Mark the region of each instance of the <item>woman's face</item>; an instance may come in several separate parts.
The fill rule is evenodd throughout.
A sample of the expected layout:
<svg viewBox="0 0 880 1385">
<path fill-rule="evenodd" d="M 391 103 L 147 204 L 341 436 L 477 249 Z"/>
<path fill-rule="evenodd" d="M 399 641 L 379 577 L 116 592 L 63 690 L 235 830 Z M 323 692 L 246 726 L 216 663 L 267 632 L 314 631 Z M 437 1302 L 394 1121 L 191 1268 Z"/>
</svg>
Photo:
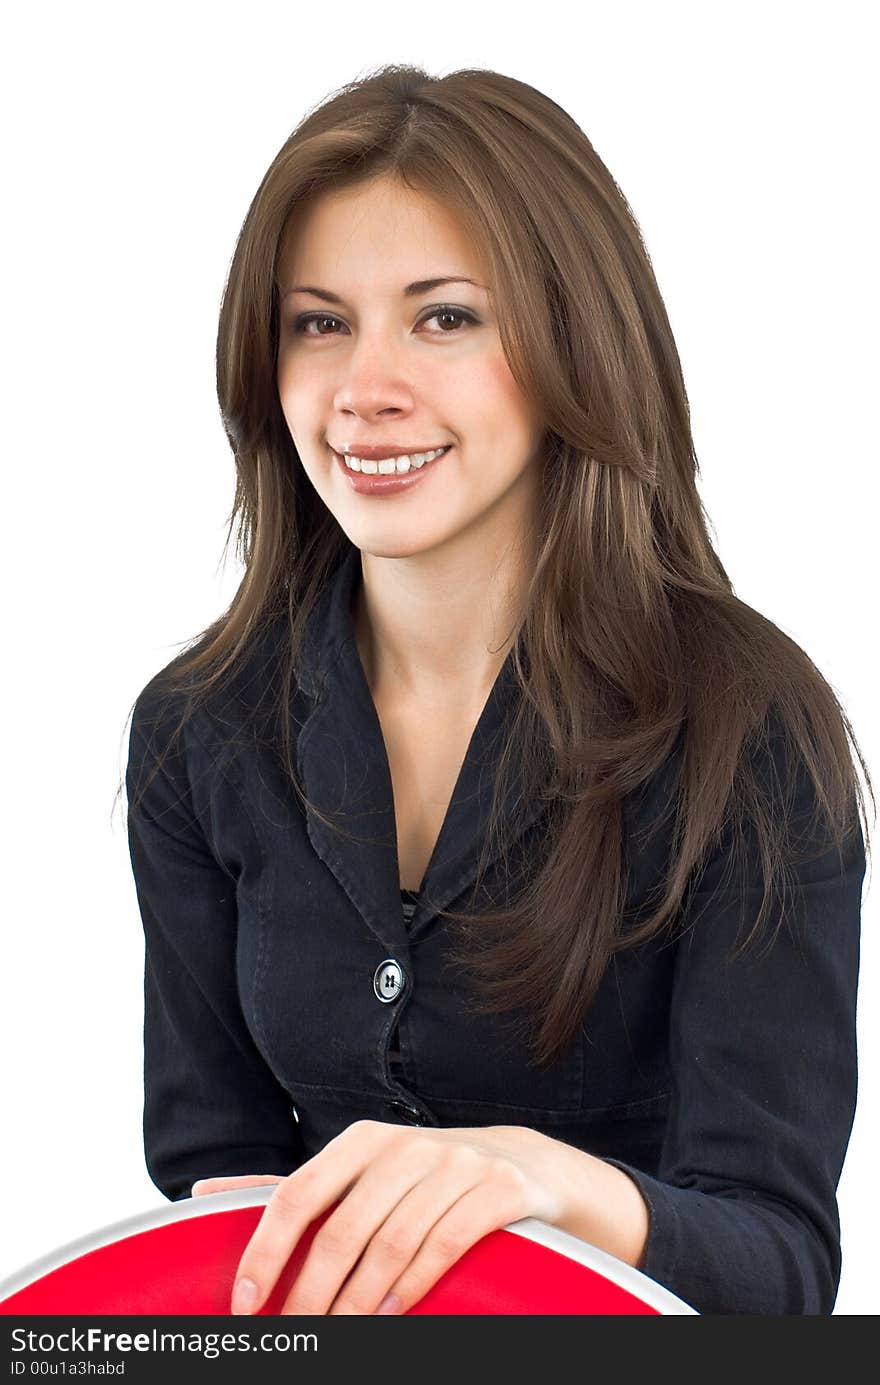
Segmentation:
<svg viewBox="0 0 880 1385">
<path fill-rule="evenodd" d="M 464 233 L 443 207 L 384 175 L 358 187 L 327 192 L 304 209 L 288 237 L 280 262 L 281 310 L 277 382 L 283 414 L 309 479 L 352 543 L 375 556 L 398 557 L 488 543 L 493 551 L 523 533 L 537 502 L 543 425 L 512 377 L 503 352 L 482 263 Z M 425 452 L 448 446 L 451 450 L 419 467 L 396 461 L 392 478 L 385 465 L 374 474 L 348 469 L 339 454 Z M 408 291 L 408 286 L 441 277 L 457 281 Z"/>
</svg>

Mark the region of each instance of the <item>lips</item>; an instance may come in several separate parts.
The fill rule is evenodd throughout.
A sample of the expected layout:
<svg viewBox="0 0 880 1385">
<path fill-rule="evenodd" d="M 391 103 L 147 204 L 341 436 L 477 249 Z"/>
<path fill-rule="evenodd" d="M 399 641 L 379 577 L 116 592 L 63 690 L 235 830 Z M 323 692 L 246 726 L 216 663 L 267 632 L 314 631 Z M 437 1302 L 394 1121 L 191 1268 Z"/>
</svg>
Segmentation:
<svg viewBox="0 0 880 1385">
<path fill-rule="evenodd" d="M 412 468 L 407 472 L 377 473 L 373 474 L 354 471 L 348 467 L 342 455 L 330 448 L 331 453 L 337 466 L 351 489 L 362 496 L 379 496 L 397 493 L 417 485 L 442 462 L 452 449 L 451 443 L 442 454 L 418 469 Z"/>
<path fill-rule="evenodd" d="M 339 455 L 354 457 L 364 460 L 377 461 L 435 451 L 452 445 L 438 443 L 425 445 L 415 445 L 399 446 L 391 444 L 383 445 L 360 445 L 349 443 L 340 448 L 336 448 L 331 445 L 331 449 Z"/>
</svg>

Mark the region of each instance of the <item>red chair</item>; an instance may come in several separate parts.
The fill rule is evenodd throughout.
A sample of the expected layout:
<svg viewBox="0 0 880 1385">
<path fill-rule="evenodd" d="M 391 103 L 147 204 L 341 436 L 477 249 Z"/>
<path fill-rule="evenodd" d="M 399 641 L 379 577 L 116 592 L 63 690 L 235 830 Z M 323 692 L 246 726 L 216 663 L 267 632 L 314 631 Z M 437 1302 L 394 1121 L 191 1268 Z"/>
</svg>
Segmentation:
<svg viewBox="0 0 880 1385">
<path fill-rule="evenodd" d="M 0 1315 L 228 1315 L 235 1269 L 274 1187 L 266 1186 L 177 1201 L 86 1236 L 46 1256 L 0 1284 Z M 408 1313 L 412 1315 L 633 1315 L 694 1314 L 694 1310 L 657 1283 L 621 1261 L 568 1234 L 529 1217 L 491 1233 L 468 1250 Z M 261 1313 L 278 1314 L 312 1240 L 329 1211 L 307 1228 Z"/>
</svg>

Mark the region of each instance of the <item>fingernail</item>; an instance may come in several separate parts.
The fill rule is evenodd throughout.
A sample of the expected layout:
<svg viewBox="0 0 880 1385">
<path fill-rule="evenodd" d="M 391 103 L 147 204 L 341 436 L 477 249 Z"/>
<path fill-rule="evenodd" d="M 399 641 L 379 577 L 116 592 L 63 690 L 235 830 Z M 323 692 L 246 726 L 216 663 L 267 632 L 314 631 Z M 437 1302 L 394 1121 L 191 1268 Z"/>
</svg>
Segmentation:
<svg viewBox="0 0 880 1385">
<path fill-rule="evenodd" d="M 258 1290 L 254 1282 L 246 1278 L 241 1278 L 235 1284 L 232 1298 L 231 1311 L 233 1315 L 245 1315 L 251 1312 L 257 1300 Z"/>
<path fill-rule="evenodd" d="M 398 1313 L 401 1306 L 401 1301 L 396 1295 L 390 1294 L 385 1297 L 376 1310 L 376 1315 L 389 1315 Z"/>
</svg>

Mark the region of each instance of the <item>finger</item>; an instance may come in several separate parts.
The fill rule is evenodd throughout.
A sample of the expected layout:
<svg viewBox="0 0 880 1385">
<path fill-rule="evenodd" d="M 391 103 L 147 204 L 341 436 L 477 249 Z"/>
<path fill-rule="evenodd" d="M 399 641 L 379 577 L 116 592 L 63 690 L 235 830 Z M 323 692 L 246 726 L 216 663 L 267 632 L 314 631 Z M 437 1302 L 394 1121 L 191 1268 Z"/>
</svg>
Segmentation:
<svg viewBox="0 0 880 1385">
<path fill-rule="evenodd" d="M 391 1286 L 387 1296 L 394 1301 L 387 1307 L 379 1305 L 378 1312 L 403 1314 L 416 1304 L 467 1250 L 492 1231 L 520 1218 L 521 1196 L 512 1190 L 495 1197 L 488 1197 L 486 1184 L 480 1184 L 463 1195 L 431 1229 L 409 1265 Z"/>
<path fill-rule="evenodd" d="M 318 1153 L 278 1184 L 239 1262 L 232 1302 L 232 1313 L 255 1313 L 267 1298 L 305 1229 L 341 1197 L 357 1180 L 391 1130 L 397 1132 L 398 1128 L 371 1121 L 358 1121 L 347 1127 Z"/>
<path fill-rule="evenodd" d="M 392 1211 L 436 1166 L 439 1150 L 415 1132 L 400 1132 L 386 1147 L 382 1158 L 371 1161 L 355 1185 L 318 1231 L 281 1311 L 284 1315 L 326 1314 L 339 1293 L 348 1275 Z M 460 1184 L 448 1202 L 461 1190 Z"/>
<path fill-rule="evenodd" d="M 371 1238 L 362 1257 L 329 1309 L 330 1315 L 372 1315 L 414 1260 L 428 1235 L 437 1224 L 469 1190 L 479 1185 L 487 1192 L 485 1180 L 488 1160 L 472 1149 L 459 1146 L 445 1152 L 439 1164 L 401 1199 Z"/>
<path fill-rule="evenodd" d="M 197 1180 L 192 1186 L 191 1193 L 193 1197 L 237 1189 L 272 1185 L 283 1181 L 283 1176 L 277 1175 L 242 1175 L 236 1176 L 215 1177 Z"/>
</svg>

